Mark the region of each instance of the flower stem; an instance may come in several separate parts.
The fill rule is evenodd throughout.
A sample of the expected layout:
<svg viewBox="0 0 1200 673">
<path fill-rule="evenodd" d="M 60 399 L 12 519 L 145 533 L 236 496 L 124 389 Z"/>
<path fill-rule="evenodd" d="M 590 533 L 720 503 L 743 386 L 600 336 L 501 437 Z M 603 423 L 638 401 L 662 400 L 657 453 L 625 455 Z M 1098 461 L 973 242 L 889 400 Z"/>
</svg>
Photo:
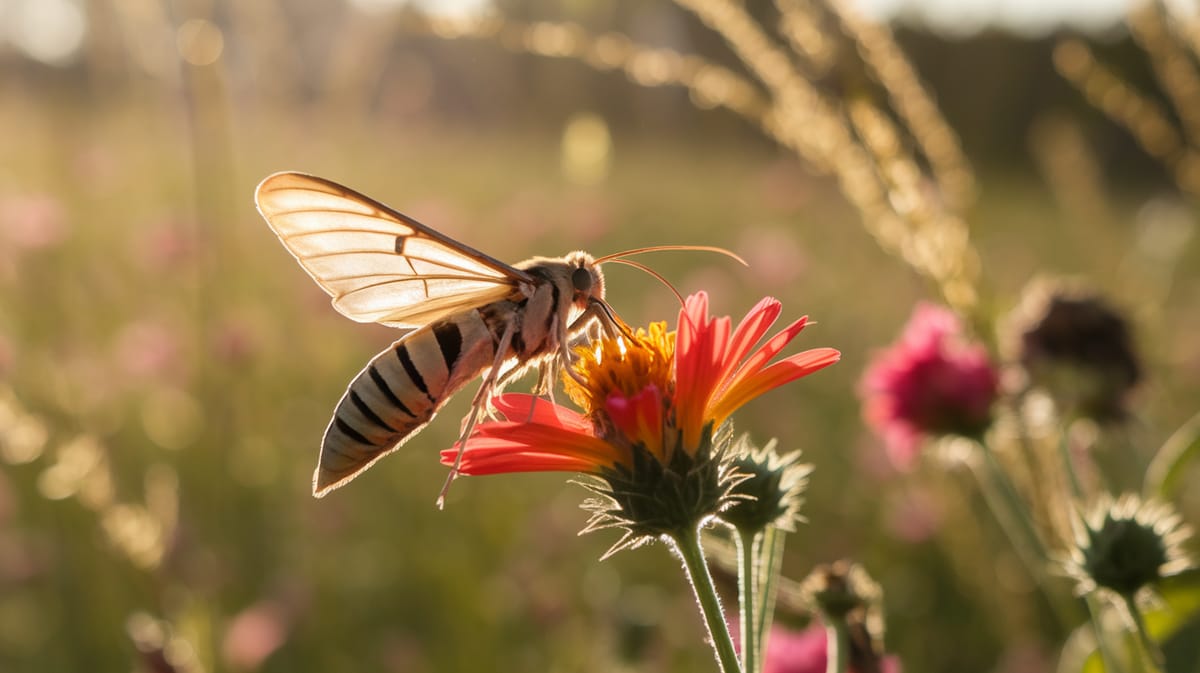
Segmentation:
<svg viewBox="0 0 1200 673">
<path fill-rule="evenodd" d="M 1069 427 L 1063 427 L 1059 433 L 1060 437 L 1057 443 L 1059 452 L 1071 491 L 1072 495 L 1078 500 L 1082 500 L 1084 496 L 1082 484 L 1077 472 L 1074 459 L 1071 452 Z"/>
<path fill-rule="evenodd" d="M 983 483 L 986 492 L 990 484 L 993 498 L 998 498 L 1000 502 L 992 502 L 992 508 L 1001 520 L 1007 519 L 1010 526 L 1014 525 L 1020 530 L 1009 530 L 1009 537 L 1020 554 L 1033 566 L 1036 573 L 1041 574 L 1045 572 L 1041 565 L 1047 559 L 1047 553 L 1030 515 L 1024 503 L 991 448 L 984 442 L 977 442 L 986 463 L 986 474 Z M 1002 507 L 1007 517 L 999 512 L 997 505 Z"/>
<path fill-rule="evenodd" d="M 1102 622 L 1103 604 L 1094 593 L 1085 596 L 1085 603 L 1096 640 L 1096 646 L 1106 671 L 1113 673 L 1124 673 L 1124 666 L 1114 654 L 1106 637 Z M 1072 496 L 1077 503 L 1084 498 L 1084 490 L 1071 452 L 1069 427 L 1062 427 L 1059 432 L 1058 448 Z"/>
<path fill-rule="evenodd" d="M 784 550 L 785 532 L 774 526 L 768 526 L 764 533 L 764 537 L 759 553 L 760 559 L 766 562 L 759 575 L 759 592 L 761 606 L 757 630 L 759 638 L 758 642 L 760 661 L 765 654 L 767 646 L 767 640 L 772 624 L 778 590 L 782 558 Z"/>
<path fill-rule="evenodd" d="M 826 673 L 846 673 L 849 655 L 849 635 L 848 628 L 844 619 L 827 619 L 827 637 L 828 641 L 827 654 Z"/>
<path fill-rule="evenodd" d="M 741 671 L 737 655 L 712 578 L 709 572 L 700 543 L 699 528 L 692 528 L 679 532 L 670 538 L 683 562 L 685 571 L 695 594 L 699 608 L 704 618 L 714 653 L 722 673 L 737 673 Z"/>
<path fill-rule="evenodd" d="M 761 551 L 765 533 L 761 530 L 755 531 L 739 527 L 736 531 L 735 537 L 739 551 L 738 577 L 740 604 L 740 630 L 742 661 L 742 667 L 745 673 L 757 673 L 759 662 L 759 614 L 764 607 L 758 603 L 760 588 Z"/>
<path fill-rule="evenodd" d="M 1151 638 L 1141 611 L 1132 594 L 1122 594 L 1121 598 L 1132 623 L 1139 645 L 1135 659 L 1139 661 L 1139 668 L 1144 671 L 1156 673 L 1163 670 L 1164 656 L 1157 643 Z"/>
<path fill-rule="evenodd" d="M 1094 592 L 1085 595 L 1085 602 L 1093 631 L 1096 639 L 1096 645 L 1106 673 L 1125 673 L 1125 667 L 1114 654 L 1106 637 L 1102 622 L 1102 604 Z"/>
<path fill-rule="evenodd" d="M 984 460 L 981 466 L 978 461 L 971 461 L 970 465 L 975 474 L 985 501 L 1003 532 L 1035 582 L 1040 587 L 1049 606 L 1062 625 L 1073 624 L 1078 618 L 1071 608 L 1059 601 L 1053 599 L 1047 567 L 1049 556 L 1035 525 L 1030 511 L 992 449 L 984 441 L 976 441 Z"/>
</svg>

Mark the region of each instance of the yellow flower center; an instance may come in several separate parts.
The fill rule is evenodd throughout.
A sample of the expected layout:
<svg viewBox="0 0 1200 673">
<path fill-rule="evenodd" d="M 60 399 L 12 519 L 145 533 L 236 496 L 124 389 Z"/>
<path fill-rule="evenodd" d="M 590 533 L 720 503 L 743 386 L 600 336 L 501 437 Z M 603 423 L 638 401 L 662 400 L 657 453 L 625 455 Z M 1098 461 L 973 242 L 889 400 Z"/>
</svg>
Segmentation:
<svg viewBox="0 0 1200 673">
<path fill-rule="evenodd" d="M 650 323 L 649 329 L 638 328 L 632 340 L 626 337 L 604 338 L 587 345 L 577 347 L 574 352 L 579 356 L 572 368 L 578 379 L 573 376 L 564 376 L 564 387 L 570 398 L 589 415 L 604 408 L 606 400 L 613 393 L 632 398 L 653 383 L 668 400 L 673 393 L 673 377 L 675 333 L 667 331 L 665 322 Z"/>
</svg>

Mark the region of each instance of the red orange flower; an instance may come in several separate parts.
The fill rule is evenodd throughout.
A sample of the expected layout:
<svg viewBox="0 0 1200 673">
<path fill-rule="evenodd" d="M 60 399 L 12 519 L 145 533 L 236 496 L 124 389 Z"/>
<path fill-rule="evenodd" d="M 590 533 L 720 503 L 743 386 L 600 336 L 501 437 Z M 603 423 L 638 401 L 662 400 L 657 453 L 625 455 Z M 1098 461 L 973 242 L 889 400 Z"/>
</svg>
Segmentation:
<svg viewBox="0 0 1200 673">
<path fill-rule="evenodd" d="M 577 351 L 580 356 L 574 367 L 577 378 L 563 377 L 569 396 L 584 409 L 584 414 L 522 394 L 502 394 L 493 402 L 508 420 L 481 423 L 467 440 L 459 470 L 468 475 L 537 471 L 571 471 L 602 475 L 613 470 L 633 470 L 635 449 L 647 452 L 665 467 L 672 462 L 678 450 L 693 458 L 713 431 L 743 404 L 777 387 L 835 363 L 841 355 L 830 347 L 809 350 L 771 362 L 807 324 L 807 317 L 799 319 L 755 348 L 781 313 L 781 304 L 773 298 L 762 299 L 733 330 L 730 317 L 710 318 L 706 293 L 689 296 L 679 316 L 679 334 L 668 333 L 664 323 L 656 323 L 628 338 L 603 339 Z M 456 449 L 442 452 L 442 463 L 453 464 Z"/>
</svg>

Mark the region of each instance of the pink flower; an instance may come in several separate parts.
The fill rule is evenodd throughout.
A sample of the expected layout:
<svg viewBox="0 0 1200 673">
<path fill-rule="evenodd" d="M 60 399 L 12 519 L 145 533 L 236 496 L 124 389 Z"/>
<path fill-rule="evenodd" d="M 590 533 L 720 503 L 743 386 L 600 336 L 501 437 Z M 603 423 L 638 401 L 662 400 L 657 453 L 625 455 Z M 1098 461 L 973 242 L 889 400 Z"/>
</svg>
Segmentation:
<svg viewBox="0 0 1200 673">
<path fill-rule="evenodd" d="M 800 632 L 776 625 L 771 628 L 762 667 L 763 673 L 825 673 L 827 664 L 827 631 L 822 624 L 816 622 Z M 901 667 L 898 658 L 894 656 L 885 656 L 880 661 L 879 673 L 901 673 Z M 857 673 L 852 654 L 851 662 L 848 668 L 848 673 Z"/>
<path fill-rule="evenodd" d="M 983 345 L 965 341 L 961 325 L 954 313 L 943 307 L 922 303 L 917 305 L 898 342 L 876 356 L 865 371 L 860 386 L 865 420 L 883 439 L 892 463 L 901 470 L 911 467 L 924 436 L 951 434 L 973 437 L 979 435 L 990 425 L 992 405 L 997 395 L 998 376 Z"/>
</svg>

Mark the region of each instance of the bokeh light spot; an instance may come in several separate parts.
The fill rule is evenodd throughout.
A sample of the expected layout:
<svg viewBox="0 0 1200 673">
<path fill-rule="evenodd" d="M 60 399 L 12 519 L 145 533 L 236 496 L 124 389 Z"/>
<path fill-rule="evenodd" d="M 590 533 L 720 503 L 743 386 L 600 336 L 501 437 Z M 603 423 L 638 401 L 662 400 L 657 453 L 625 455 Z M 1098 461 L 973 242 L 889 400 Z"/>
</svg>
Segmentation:
<svg viewBox="0 0 1200 673">
<path fill-rule="evenodd" d="M 220 57 L 224 48 L 224 36 L 219 27 L 209 21 L 201 19 L 189 19 L 180 26 L 176 34 L 176 43 L 180 57 L 186 62 L 194 66 L 206 66 L 215 63 Z"/>
<path fill-rule="evenodd" d="M 593 113 L 581 113 L 572 117 L 566 124 L 561 144 L 562 169 L 567 179 L 577 184 L 588 185 L 598 184 L 606 178 L 610 170 L 612 155 L 612 142 L 608 125 L 602 117 Z"/>
<path fill-rule="evenodd" d="M 65 65 L 72 61 L 79 51 L 85 37 L 87 25 L 83 11 L 76 3 L 69 0 L 26 0 L 22 2 L 11 3 L 5 18 L 6 26 L 0 26 L 9 41 L 28 57 L 52 65 Z"/>
</svg>

